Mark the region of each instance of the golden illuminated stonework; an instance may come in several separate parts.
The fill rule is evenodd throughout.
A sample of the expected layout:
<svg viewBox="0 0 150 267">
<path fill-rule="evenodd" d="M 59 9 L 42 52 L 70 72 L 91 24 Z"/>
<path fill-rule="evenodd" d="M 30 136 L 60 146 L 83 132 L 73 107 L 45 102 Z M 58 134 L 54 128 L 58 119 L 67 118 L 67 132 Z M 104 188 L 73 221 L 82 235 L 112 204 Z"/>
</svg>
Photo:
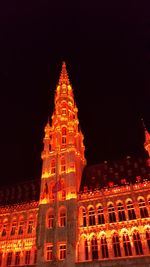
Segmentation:
<svg viewBox="0 0 150 267">
<path fill-rule="evenodd" d="M 129 266 L 150 267 L 150 169 L 150 135 L 144 125 L 145 137 L 144 147 L 147 152 L 147 158 L 139 158 L 127 157 L 114 162 L 106 161 L 96 165 L 91 166 L 87 166 L 84 154 L 85 149 L 83 141 L 84 137 L 79 127 L 78 110 L 74 98 L 73 90 L 68 75 L 66 68 L 66 64 L 63 62 L 59 80 L 56 87 L 54 103 L 54 110 L 51 119 L 47 123 L 44 130 L 43 149 L 41 156 L 43 161 L 42 168 L 41 180 L 32 181 L 12 186 L 7 186 L 0 189 L 0 267 L 12 266 L 63 267 L 81 267 L 85 266 L 94 267 L 106 266 L 109 267 L 116 266 L 124 267 Z"/>
</svg>

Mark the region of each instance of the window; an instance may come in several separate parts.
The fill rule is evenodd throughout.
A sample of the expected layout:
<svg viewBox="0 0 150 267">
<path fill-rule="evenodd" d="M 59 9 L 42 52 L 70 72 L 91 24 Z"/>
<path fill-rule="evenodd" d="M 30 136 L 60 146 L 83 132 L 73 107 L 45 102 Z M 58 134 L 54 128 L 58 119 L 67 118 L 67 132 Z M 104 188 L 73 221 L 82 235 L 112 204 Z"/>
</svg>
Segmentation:
<svg viewBox="0 0 150 267">
<path fill-rule="evenodd" d="M 27 233 L 30 234 L 33 232 L 33 222 L 34 224 L 33 220 L 29 220 L 28 224 L 28 228 Z"/>
<path fill-rule="evenodd" d="M 18 234 L 21 235 L 23 234 L 23 231 L 24 221 L 20 221 L 19 225 Z"/>
<path fill-rule="evenodd" d="M 1 233 L 2 237 L 6 236 L 7 223 L 9 222 L 5 221 L 3 224 L 2 235 Z"/>
<path fill-rule="evenodd" d="M 12 224 L 11 232 L 10 235 L 15 235 L 16 231 L 17 222 L 15 221 L 13 221 Z"/>
<path fill-rule="evenodd" d="M 108 258 L 109 257 L 108 253 L 108 249 L 106 237 L 105 235 L 102 235 L 100 240 L 100 244 L 101 248 L 102 258 Z"/>
<path fill-rule="evenodd" d="M 136 214 L 135 213 L 133 204 L 131 200 L 130 199 L 127 203 L 128 217 L 129 220 L 133 220 L 136 219 Z"/>
<path fill-rule="evenodd" d="M 88 260 L 89 259 L 88 248 L 88 243 L 87 238 L 84 243 L 85 249 L 85 260 Z"/>
<path fill-rule="evenodd" d="M 51 255 L 53 255 L 52 250 L 53 252 L 53 247 L 54 246 L 50 245 L 46 247 L 46 261 L 51 261 L 53 256 Z"/>
<path fill-rule="evenodd" d="M 66 170 L 66 162 L 64 157 L 62 158 L 61 159 L 61 172 L 65 172 Z"/>
<path fill-rule="evenodd" d="M 142 255 L 143 253 L 142 245 L 139 233 L 135 231 L 133 234 L 133 241 L 136 253 L 136 255 Z"/>
<path fill-rule="evenodd" d="M 35 250 L 34 253 L 34 264 L 38 263 L 37 262 L 37 250 Z"/>
<path fill-rule="evenodd" d="M 91 241 L 91 246 L 92 256 L 92 260 L 98 259 L 98 249 L 97 240 L 94 236 Z"/>
<path fill-rule="evenodd" d="M 0 252 L 0 266 L 2 266 L 2 258 L 3 254 L 4 253 Z"/>
<path fill-rule="evenodd" d="M 64 244 L 62 245 L 60 245 L 59 250 L 59 258 L 60 260 L 64 260 L 66 257 L 66 245 Z"/>
<path fill-rule="evenodd" d="M 54 159 L 53 159 L 51 163 L 51 174 L 55 174 L 56 172 L 56 163 Z"/>
<path fill-rule="evenodd" d="M 6 265 L 9 266 L 10 266 L 12 262 L 12 252 L 10 252 L 7 254 L 7 258 Z"/>
<path fill-rule="evenodd" d="M 16 252 L 15 261 L 15 265 L 20 265 L 20 255 L 21 253 L 20 252 Z"/>
<path fill-rule="evenodd" d="M 95 212 L 93 207 L 92 206 L 89 210 L 88 215 L 89 213 L 89 226 L 95 225 Z"/>
<path fill-rule="evenodd" d="M 109 204 L 108 208 L 109 220 L 110 223 L 116 222 L 116 218 L 115 211 L 113 204 Z"/>
<path fill-rule="evenodd" d="M 51 210 L 48 212 L 47 221 L 47 227 L 49 228 L 53 228 L 54 224 L 54 217 L 53 210 Z"/>
<path fill-rule="evenodd" d="M 97 207 L 99 208 L 97 210 L 98 214 L 98 224 L 104 224 L 105 222 L 104 218 L 103 209 L 101 205 Z"/>
<path fill-rule="evenodd" d="M 132 256 L 132 253 L 130 241 L 129 237 L 127 233 L 123 233 L 122 240 L 123 238 L 123 244 L 125 256 Z"/>
<path fill-rule="evenodd" d="M 150 229 L 147 229 L 146 232 L 146 238 L 149 251 L 150 251 Z"/>
<path fill-rule="evenodd" d="M 66 144 L 66 127 L 63 127 L 62 130 L 62 143 L 63 145 Z"/>
<path fill-rule="evenodd" d="M 87 224 L 86 223 L 86 212 L 84 208 L 82 210 L 83 221 L 83 225 L 85 228 Z"/>
<path fill-rule="evenodd" d="M 114 255 L 116 257 L 121 257 L 120 243 L 118 234 L 114 234 L 112 240 L 113 245 Z"/>
<path fill-rule="evenodd" d="M 119 221 L 125 221 L 126 219 L 124 208 L 123 203 L 119 202 L 117 206 L 118 206 L 118 215 Z"/>
<path fill-rule="evenodd" d="M 66 209 L 64 208 L 60 210 L 60 227 L 65 227 L 66 225 Z"/>
<path fill-rule="evenodd" d="M 145 202 L 143 198 L 140 198 L 138 202 L 140 211 L 140 214 L 141 218 L 145 218 L 148 217 L 148 213 L 147 209 L 145 205 Z"/>
<path fill-rule="evenodd" d="M 30 264 L 30 259 L 31 251 L 26 251 L 25 258 L 25 264 Z"/>
<path fill-rule="evenodd" d="M 66 115 L 67 111 L 66 112 L 66 108 L 62 108 L 62 115 Z"/>
</svg>

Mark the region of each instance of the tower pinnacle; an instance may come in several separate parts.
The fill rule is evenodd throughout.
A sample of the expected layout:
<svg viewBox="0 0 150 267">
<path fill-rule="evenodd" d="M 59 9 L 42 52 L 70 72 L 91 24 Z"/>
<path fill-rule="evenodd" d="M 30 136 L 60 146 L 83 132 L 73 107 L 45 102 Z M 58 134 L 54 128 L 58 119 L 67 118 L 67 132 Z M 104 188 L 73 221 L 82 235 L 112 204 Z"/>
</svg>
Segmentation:
<svg viewBox="0 0 150 267">
<path fill-rule="evenodd" d="M 145 139 L 144 146 L 145 150 L 147 150 L 149 157 L 150 159 L 150 135 L 147 129 L 146 128 L 143 118 L 142 120 L 143 126 L 145 135 Z M 150 160 L 148 160 L 148 164 L 150 165 Z"/>
<path fill-rule="evenodd" d="M 61 72 L 59 80 L 59 85 L 60 85 L 64 84 L 69 85 L 70 83 L 68 76 L 67 69 L 66 68 L 66 64 L 63 60 Z"/>
</svg>

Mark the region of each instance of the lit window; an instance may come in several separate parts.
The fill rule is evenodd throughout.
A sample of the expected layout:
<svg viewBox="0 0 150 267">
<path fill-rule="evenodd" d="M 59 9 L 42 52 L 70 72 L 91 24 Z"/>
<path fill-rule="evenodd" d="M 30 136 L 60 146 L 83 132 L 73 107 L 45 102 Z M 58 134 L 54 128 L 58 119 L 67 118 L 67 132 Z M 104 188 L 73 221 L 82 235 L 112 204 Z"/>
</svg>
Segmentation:
<svg viewBox="0 0 150 267">
<path fill-rule="evenodd" d="M 17 223 L 15 220 L 13 223 L 12 221 L 12 226 L 10 235 L 15 235 Z"/>
<path fill-rule="evenodd" d="M 66 144 L 66 127 L 63 127 L 62 130 L 62 143 L 63 145 Z"/>
<path fill-rule="evenodd" d="M 121 257 L 121 254 L 120 243 L 118 234 L 114 234 L 112 240 L 113 245 L 114 255 L 116 257 Z"/>
<path fill-rule="evenodd" d="M 86 212 L 84 208 L 82 210 L 83 221 L 83 225 L 85 228 L 87 224 L 86 221 Z"/>
<path fill-rule="evenodd" d="M 60 245 L 59 248 L 59 258 L 60 260 L 64 260 L 66 257 L 66 245 L 64 244 L 62 245 Z"/>
<path fill-rule="evenodd" d="M 25 264 L 30 264 L 30 261 L 31 251 L 26 251 L 25 258 Z"/>
<path fill-rule="evenodd" d="M 98 259 L 98 247 L 97 240 L 94 236 L 91 241 L 91 246 L 92 256 L 92 260 Z"/>
<path fill-rule="evenodd" d="M 130 241 L 129 237 L 127 233 L 123 233 L 122 240 L 123 238 L 123 244 L 125 256 L 132 256 L 131 244 Z"/>
<path fill-rule="evenodd" d="M 21 235 L 23 234 L 23 231 L 24 221 L 20 221 L 19 225 L 18 234 Z"/>
<path fill-rule="evenodd" d="M 84 243 L 85 247 L 85 260 L 88 260 L 89 258 L 88 247 L 88 243 L 87 238 Z"/>
<path fill-rule="evenodd" d="M 52 259 L 52 254 L 53 256 L 52 250 L 53 252 L 53 246 L 52 245 L 48 245 L 46 248 L 46 261 L 51 261 Z"/>
<path fill-rule="evenodd" d="M 34 253 L 34 264 L 38 263 L 37 262 L 37 250 L 35 250 Z"/>
<path fill-rule="evenodd" d="M 62 108 L 62 115 L 66 115 L 66 108 Z"/>
<path fill-rule="evenodd" d="M 61 159 L 61 172 L 65 172 L 66 170 L 66 162 L 64 157 L 62 158 Z"/>
<path fill-rule="evenodd" d="M 3 254 L 4 253 L 0 252 L 0 266 L 2 266 L 2 258 Z"/>
<path fill-rule="evenodd" d="M 60 223 L 60 225 L 59 223 L 60 227 L 65 227 L 66 225 L 66 209 L 64 208 L 60 210 L 60 219 L 59 217 L 60 221 L 59 219 Z"/>
<path fill-rule="evenodd" d="M 33 224 L 34 224 L 33 220 L 29 220 L 27 233 L 30 234 L 33 232 Z"/>
<path fill-rule="evenodd" d="M 103 209 L 101 205 L 99 205 L 97 209 L 98 219 L 98 224 L 104 224 L 105 222 L 104 218 Z"/>
<path fill-rule="evenodd" d="M 7 231 L 6 233 L 6 231 L 8 223 L 7 221 L 4 221 L 3 225 L 2 234 L 1 233 L 2 237 L 6 236 Z"/>
<path fill-rule="evenodd" d="M 145 218 L 148 217 L 148 213 L 147 209 L 145 205 L 145 202 L 143 198 L 140 198 L 138 202 L 140 211 L 141 218 Z"/>
<path fill-rule="evenodd" d="M 118 205 L 118 215 L 119 221 L 125 221 L 126 219 L 124 208 L 123 203 L 119 202 L 121 203 L 118 203 L 117 207 Z"/>
<path fill-rule="evenodd" d="M 133 241 L 136 253 L 136 255 L 143 255 L 143 252 L 142 245 L 139 233 L 136 231 L 133 233 Z"/>
<path fill-rule="evenodd" d="M 90 226 L 95 225 L 95 212 L 93 207 L 92 206 L 89 210 L 88 215 L 89 213 L 89 224 Z"/>
<path fill-rule="evenodd" d="M 49 228 L 53 228 L 54 224 L 54 217 L 53 210 L 51 210 L 48 212 L 47 221 L 47 227 Z"/>
<path fill-rule="evenodd" d="M 53 159 L 51 163 L 51 174 L 55 174 L 56 172 L 56 163 L 54 159 Z"/>
<path fill-rule="evenodd" d="M 136 219 L 136 216 L 133 204 L 131 200 L 130 199 L 127 203 L 128 217 L 129 220 L 133 220 Z"/>
<path fill-rule="evenodd" d="M 147 229 L 146 232 L 146 238 L 149 251 L 150 251 L 150 229 Z"/>
<path fill-rule="evenodd" d="M 108 208 L 109 220 L 110 223 L 116 222 L 116 218 L 115 211 L 113 204 L 109 204 Z"/>
<path fill-rule="evenodd" d="M 21 252 L 16 252 L 15 261 L 15 265 L 20 265 L 20 256 Z"/>
<path fill-rule="evenodd" d="M 108 247 L 106 237 L 105 235 L 102 235 L 100 240 L 100 244 L 101 248 L 102 258 L 108 258 L 109 257 L 108 252 Z"/>
<path fill-rule="evenodd" d="M 12 252 L 9 252 L 7 255 L 7 257 L 6 266 L 10 266 L 12 262 Z"/>
</svg>

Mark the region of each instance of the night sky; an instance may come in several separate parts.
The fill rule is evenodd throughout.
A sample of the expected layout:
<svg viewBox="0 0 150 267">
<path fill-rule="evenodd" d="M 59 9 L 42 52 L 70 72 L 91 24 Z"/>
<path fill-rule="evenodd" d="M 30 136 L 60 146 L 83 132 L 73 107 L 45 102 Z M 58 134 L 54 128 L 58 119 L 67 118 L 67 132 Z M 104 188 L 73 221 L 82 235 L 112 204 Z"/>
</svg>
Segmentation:
<svg viewBox="0 0 150 267">
<path fill-rule="evenodd" d="M 41 161 L 40 157 L 43 146 L 44 127 L 48 117 L 52 115 L 53 108 L 54 92 L 60 73 L 62 61 L 65 60 L 79 111 L 80 125 L 85 137 L 86 157 L 89 164 L 94 164 L 105 160 L 121 158 L 128 155 L 145 156 L 143 147 L 144 137 L 141 120 L 143 116 L 147 129 L 150 131 L 150 39 L 150 3 L 143 1 L 83 1 L 58 1 L 44 0 L 22 1 L 2 0 L 0 10 L 0 122 L 1 126 L 0 135 L 0 184 L 5 184 L 34 179 L 40 179 L 41 169 Z"/>
</svg>

